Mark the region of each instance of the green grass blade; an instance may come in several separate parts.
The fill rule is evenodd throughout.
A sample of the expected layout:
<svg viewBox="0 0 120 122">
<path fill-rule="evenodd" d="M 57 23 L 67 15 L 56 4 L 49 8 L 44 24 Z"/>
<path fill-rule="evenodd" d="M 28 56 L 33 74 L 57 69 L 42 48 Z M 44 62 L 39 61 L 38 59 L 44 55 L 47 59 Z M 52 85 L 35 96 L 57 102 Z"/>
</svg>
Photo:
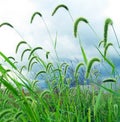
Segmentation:
<svg viewBox="0 0 120 122">
<path fill-rule="evenodd" d="M 100 50 L 96 47 L 99 52 L 105 61 L 111 66 L 112 70 L 113 73 L 115 70 L 115 65 L 108 59 L 104 56 Z"/>
<path fill-rule="evenodd" d="M 98 87 L 102 88 L 110 93 L 111 93 L 117 96 L 120 96 L 120 94 L 119 93 L 114 91 L 114 90 L 104 87 L 106 86 L 100 85 L 99 84 L 94 82 L 94 85 L 95 83 Z"/>
<path fill-rule="evenodd" d="M 2 82 L 5 87 L 7 87 L 7 89 L 9 89 L 15 96 L 19 96 L 19 94 L 17 90 L 15 90 L 17 89 L 13 87 L 12 84 L 7 81 L 1 77 L 0 78 L 1 83 Z"/>
<path fill-rule="evenodd" d="M 101 100 L 100 102 L 102 95 L 103 91 L 104 90 L 100 89 L 100 93 L 99 91 L 95 104 L 94 109 L 94 114 L 96 117 L 97 111 L 98 109 L 101 104 Z"/>
<path fill-rule="evenodd" d="M 54 49 L 56 49 L 57 43 L 57 32 L 56 34 L 54 46 Z"/>
<path fill-rule="evenodd" d="M 88 62 L 87 57 L 83 47 L 81 46 L 82 55 L 85 63 L 87 66 Z"/>
<path fill-rule="evenodd" d="M 8 57 L 7 57 L 1 52 L 0 51 L 0 56 L 9 64 L 13 67 L 12 68 L 16 69 L 17 71 L 17 67 L 14 65 L 15 64 L 11 62 Z"/>
<path fill-rule="evenodd" d="M 4 68 L 0 63 L 0 71 L 2 74 L 2 76 L 5 72 L 6 74 L 6 69 L 4 69 Z"/>
</svg>

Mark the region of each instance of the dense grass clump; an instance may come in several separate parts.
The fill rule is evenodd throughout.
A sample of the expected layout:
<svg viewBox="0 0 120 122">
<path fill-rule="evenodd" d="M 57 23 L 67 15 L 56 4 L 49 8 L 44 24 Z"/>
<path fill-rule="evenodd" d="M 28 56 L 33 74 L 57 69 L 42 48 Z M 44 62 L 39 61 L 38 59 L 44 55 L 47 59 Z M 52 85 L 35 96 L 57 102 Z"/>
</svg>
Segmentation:
<svg viewBox="0 0 120 122">
<path fill-rule="evenodd" d="M 56 13 L 59 8 L 63 8 L 67 10 L 74 24 L 73 30 L 74 36 L 78 39 L 82 57 L 84 58 L 80 62 L 79 59 L 76 63 L 72 63 L 65 61 L 61 61 L 57 53 L 56 49 L 57 41 L 57 36 L 54 42 L 50 32 L 46 23 L 41 13 L 37 12 L 34 13 L 31 18 L 31 24 L 33 21 L 35 16 L 38 15 L 41 17 L 46 28 L 52 44 L 55 53 L 55 57 L 57 61 L 52 60 L 51 53 L 54 53 L 44 49 L 44 47 L 38 46 L 34 48 L 26 41 L 22 38 L 22 42 L 21 40 L 16 47 L 16 55 L 20 57 L 20 61 L 16 61 L 14 57 L 10 56 L 8 57 L 0 51 L 0 59 L 2 59 L 0 63 L 0 122 L 120 122 L 120 114 L 119 110 L 120 104 L 120 90 L 113 88 L 117 86 L 119 79 L 119 72 L 118 72 L 114 62 L 110 59 L 112 58 L 108 54 L 109 46 L 114 47 L 115 51 L 119 52 L 115 47 L 113 43 L 108 41 L 108 27 L 110 24 L 113 28 L 113 23 L 110 18 L 106 19 L 104 27 L 104 31 L 103 40 L 94 49 L 99 52 L 100 56 L 93 57 L 89 60 L 84 48 L 83 49 L 82 41 L 79 36 L 78 27 L 79 22 L 83 22 L 89 25 L 93 32 L 96 34 L 89 22 L 85 18 L 81 17 L 74 22 L 74 20 L 70 13 L 70 11 L 66 5 L 62 4 L 56 7 L 52 14 L 52 16 Z M 98 64 L 102 65 L 102 69 L 106 69 L 105 63 L 109 68 L 111 70 L 107 70 L 109 73 L 109 77 L 104 79 L 101 77 L 105 77 L 104 76 L 97 67 Z M 19 33 L 10 23 L 5 22 L 0 25 L 1 28 L 5 25 L 10 27 L 13 29 L 22 37 Z M 39 88 L 39 83 L 44 80 L 47 85 L 46 89 Z M 36 52 L 39 51 L 45 55 L 44 59 Z M 24 73 L 25 70 L 31 76 L 26 76 Z M 26 47 L 20 52 L 22 45 Z M 25 59 L 27 60 L 25 64 L 23 62 L 21 66 L 21 63 Z M 119 44 L 117 36 L 114 30 L 114 33 Z M 34 71 L 34 74 L 31 73 Z M 101 47 L 103 43 L 103 47 Z M 32 76 L 32 78 L 29 77 Z"/>
</svg>

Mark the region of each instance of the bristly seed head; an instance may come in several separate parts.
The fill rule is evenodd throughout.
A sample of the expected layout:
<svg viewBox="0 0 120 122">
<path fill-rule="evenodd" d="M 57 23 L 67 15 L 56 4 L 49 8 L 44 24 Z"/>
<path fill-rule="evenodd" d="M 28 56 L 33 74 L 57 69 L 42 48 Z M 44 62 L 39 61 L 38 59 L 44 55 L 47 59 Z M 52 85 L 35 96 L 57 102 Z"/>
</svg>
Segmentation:
<svg viewBox="0 0 120 122">
<path fill-rule="evenodd" d="M 107 18 L 105 22 L 104 29 L 104 48 L 106 46 L 107 42 L 108 29 L 109 25 L 113 25 L 113 21 L 109 18 Z"/>
<path fill-rule="evenodd" d="M 36 12 L 32 15 L 30 23 L 32 23 L 35 16 L 38 15 L 41 17 L 42 17 L 42 14 L 40 12 Z"/>
<path fill-rule="evenodd" d="M 78 27 L 79 22 L 81 22 L 81 21 L 86 23 L 87 24 L 90 22 L 86 21 L 88 20 L 82 17 L 81 17 L 77 19 L 74 24 L 74 36 L 77 37 Z"/>
<path fill-rule="evenodd" d="M 68 7 L 66 5 L 62 4 L 61 4 L 57 6 L 54 10 L 52 14 L 52 17 L 54 15 L 59 8 L 63 8 L 67 10 L 68 11 L 69 11 Z"/>
</svg>

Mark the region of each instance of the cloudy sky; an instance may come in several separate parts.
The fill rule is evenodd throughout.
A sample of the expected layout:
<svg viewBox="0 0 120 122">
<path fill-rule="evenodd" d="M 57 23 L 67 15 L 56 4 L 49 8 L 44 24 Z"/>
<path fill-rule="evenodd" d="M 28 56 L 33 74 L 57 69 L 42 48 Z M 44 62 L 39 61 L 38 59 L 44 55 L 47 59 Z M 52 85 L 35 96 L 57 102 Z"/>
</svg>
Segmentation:
<svg viewBox="0 0 120 122">
<path fill-rule="evenodd" d="M 95 30 L 101 40 L 102 40 L 103 36 L 103 30 L 104 22 L 107 17 L 111 17 L 114 22 L 114 25 L 118 33 L 117 34 L 119 35 L 120 29 L 118 28 L 120 24 L 120 17 L 118 13 L 119 10 L 120 12 L 120 1 L 118 0 L 84 0 L 50 0 L 0 0 L 0 23 L 7 22 L 11 23 L 15 28 L 22 36 L 26 41 L 32 45 L 32 47 L 39 46 L 37 45 L 41 46 L 47 50 L 52 50 L 51 42 L 48 34 L 42 20 L 38 17 L 36 16 L 32 24 L 30 24 L 30 20 L 33 13 L 37 11 L 38 11 L 42 14 L 51 34 L 53 41 L 55 38 L 57 32 L 57 39 L 58 37 L 57 46 L 57 51 L 60 57 L 67 58 L 81 58 L 78 42 L 74 37 L 73 34 L 73 23 L 68 13 L 68 12 L 63 9 L 58 10 L 56 14 L 52 18 L 51 14 L 55 7 L 60 4 L 64 4 L 69 7 L 70 12 L 74 19 L 74 20 L 78 18 L 79 17 L 83 17 L 87 18 L 90 23 Z M 23 40 L 14 30 L 6 26 L 0 28 L 0 51 L 1 51 L 7 55 L 14 55 L 15 50 L 16 46 L 19 41 Z M 99 41 L 95 34 L 93 33 L 87 25 L 81 23 L 79 31 L 81 38 L 83 44 L 86 49 L 86 50 L 88 57 L 92 55 L 96 55 L 96 53 L 93 43 L 95 44 Z"/>
</svg>

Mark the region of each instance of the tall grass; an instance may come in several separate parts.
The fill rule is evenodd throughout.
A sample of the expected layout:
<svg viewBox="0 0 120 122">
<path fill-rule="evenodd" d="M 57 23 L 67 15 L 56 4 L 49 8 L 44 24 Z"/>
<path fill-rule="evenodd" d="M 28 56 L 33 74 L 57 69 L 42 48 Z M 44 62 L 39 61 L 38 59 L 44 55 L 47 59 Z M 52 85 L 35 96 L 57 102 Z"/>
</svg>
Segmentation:
<svg viewBox="0 0 120 122">
<path fill-rule="evenodd" d="M 70 63 L 65 61 L 60 61 L 56 50 L 57 40 L 57 35 L 54 43 L 52 37 L 47 25 L 40 12 L 36 12 L 32 15 L 31 20 L 31 24 L 33 21 L 35 16 L 38 15 L 42 18 L 45 25 L 48 33 L 58 60 L 57 65 L 51 60 L 49 58 L 52 52 L 46 50 L 42 47 L 38 46 L 34 48 L 26 42 L 19 32 L 15 28 L 14 26 L 9 23 L 5 22 L 0 25 L 0 27 L 8 26 L 15 30 L 21 37 L 23 41 L 20 41 L 16 47 L 16 55 L 20 56 L 21 61 L 17 61 L 14 57 L 10 56 L 8 57 L 0 51 L 0 57 L 3 61 L 0 62 L 0 122 L 63 122 L 120 122 L 120 114 L 119 110 L 120 104 L 120 93 L 119 89 L 113 89 L 114 84 L 117 84 L 119 80 L 119 75 L 120 74 L 116 75 L 117 69 L 113 61 L 108 56 L 108 51 L 110 46 L 112 47 L 116 46 L 113 43 L 108 41 L 108 26 L 114 24 L 110 18 L 106 19 L 104 27 L 104 31 L 103 40 L 95 48 L 101 56 L 97 57 L 98 56 L 94 57 L 89 60 L 84 48 L 83 49 L 82 41 L 80 38 L 80 34 L 78 31 L 78 25 L 80 21 L 84 22 L 91 28 L 95 35 L 97 35 L 96 33 L 88 21 L 88 20 L 82 17 L 79 18 L 74 21 L 69 9 L 66 5 L 60 4 L 53 10 L 52 16 L 56 13 L 59 8 L 63 8 L 68 11 L 71 18 L 74 23 L 73 32 L 75 37 L 78 39 L 83 60 L 78 62 L 72 68 Z M 100 69 L 95 68 L 96 64 L 102 64 L 104 61 L 110 68 L 111 73 L 108 78 L 102 79 L 99 71 Z M 43 90 L 38 87 L 42 79 L 48 84 L 48 88 Z M 39 54 L 38 56 L 37 50 L 45 54 L 46 60 L 43 60 Z M 27 63 L 19 67 L 16 65 L 24 60 L 27 59 Z M 32 79 L 24 74 L 24 70 L 25 70 L 32 75 Z M 114 27 L 113 29 L 119 46 L 119 42 Z M 21 45 L 27 46 L 20 52 Z M 80 78 L 85 84 L 80 86 Z M 73 83 L 74 81 L 75 87 L 71 87 L 71 83 Z M 98 82 L 99 78 L 100 76 L 101 83 Z M 26 58 L 25 56 L 26 52 L 28 54 Z M 35 70 L 34 74 L 30 73 Z M 103 45 L 102 50 L 101 47 L 102 43 Z M 108 85 L 105 84 L 110 84 L 110 88 Z M 87 84 L 88 81 L 90 85 Z"/>
</svg>

